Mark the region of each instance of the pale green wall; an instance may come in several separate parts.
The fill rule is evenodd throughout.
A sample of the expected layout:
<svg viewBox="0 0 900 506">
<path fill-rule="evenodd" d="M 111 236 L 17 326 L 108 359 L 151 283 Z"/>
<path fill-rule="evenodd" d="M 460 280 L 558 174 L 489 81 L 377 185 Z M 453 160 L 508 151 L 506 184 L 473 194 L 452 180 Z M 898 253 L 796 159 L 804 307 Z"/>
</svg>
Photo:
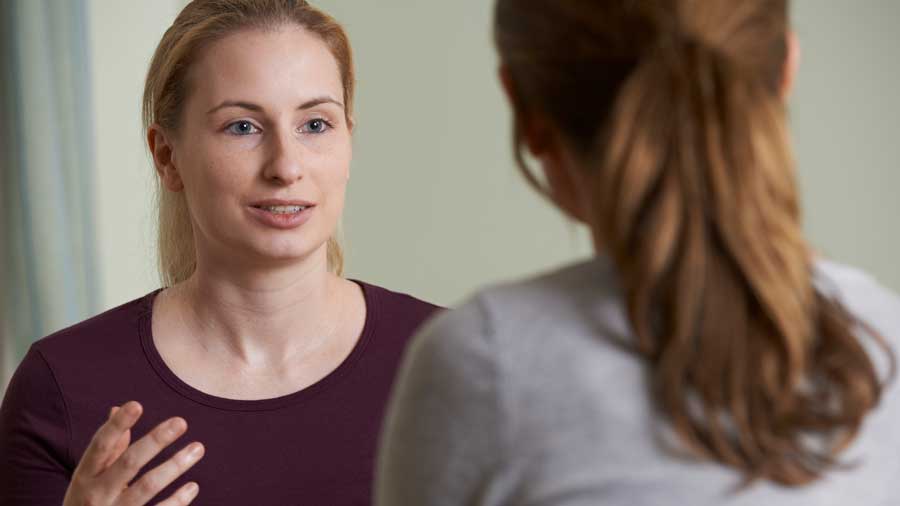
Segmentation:
<svg viewBox="0 0 900 506">
<path fill-rule="evenodd" d="M 816 245 L 828 256 L 862 267 L 896 290 L 900 291 L 900 126 L 900 3 L 894 0 L 801 0 L 795 3 L 794 20 L 804 50 L 792 107 L 794 134 L 805 206 L 807 228 Z"/>
<path fill-rule="evenodd" d="M 350 275 L 451 305 L 481 285 L 543 269 L 589 254 L 588 241 L 527 188 L 512 165 L 509 144 L 509 114 L 495 79 L 495 58 L 489 35 L 491 4 L 488 0 L 325 0 L 315 3 L 345 23 L 356 50 L 359 84 L 354 165 L 345 224 Z M 796 23 L 805 55 L 791 108 L 810 233 L 819 249 L 841 260 L 862 266 L 896 289 L 900 289 L 900 271 L 892 261 L 900 251 L 897 221 L 900 216 L 900 203 L 895 196 L 900 184 L 900 65 L 897 54 L 900 49 L 900 2 L 893 0 L 801 0 L 796 3 Z M 100 187 L 98 191 L 105 307 L 139 296 L 155 285 L 146 159 L 140 144 L 138 125 L 140 86 L 151 50 L 183 0 L 157 2 L 93 0 L 94 38 Z"/>
<path fill-rule="evenodd" d="M 94 180 L 98 184 L 95 190 L 100 283 L 102 308 L 110 308 L 143 295 L 158 286 L 155 265 L 152 192 L 153 174 L 142 136 L 140 111 L 144 80 L 149 61 L 158 42 L 177 14 L 182 0 L 89 0 L 89 7 L 95 135 L 96 170 Z"/>
<path fill-rule="evenodd" d="M 512 164 L 509 145 L 509 115 L 495 78 L 496 61 L 489 33 L 492 2 L 480 0 L 446 2 L 413 0 L 380 0 L 372 3 L 325 0 L 316 3 L 346 24 L 357 53 L 359 74 L 357 157 L 347 219 L 352 273 L 451 304 L 475 287 L 582 256 L 590 250 L 584 234 L 577 234 L 525 187 Z M 900 252 L 900 115 L 900 2 L 893 0 L 801 0 L 795 3 L 795 21 L 803 49 L 803 60 L 791 106 L 808 231 L 815 246 L 827 255 L 865 268 L 887 284 L 900 291 L 900 269 L 894 260 Z"/>
<path fill-rule="evenodd" d="M 496 63 L 489 36 L 490 1 L 476 0 L 446 2 L 422 0 L 362 2 L 334 0 L 316 3 L 345 24 L 356 52 L 358 71 L 358 127 L 346 218 L 346 232 L 350 274 L 445 304 L 455 303 L 479 285 L 525 274 L 590 253 L 585 234 L 580 234 L 526 186 L 511 161 L 510 114 L 495 78 Z"/>
</svg>

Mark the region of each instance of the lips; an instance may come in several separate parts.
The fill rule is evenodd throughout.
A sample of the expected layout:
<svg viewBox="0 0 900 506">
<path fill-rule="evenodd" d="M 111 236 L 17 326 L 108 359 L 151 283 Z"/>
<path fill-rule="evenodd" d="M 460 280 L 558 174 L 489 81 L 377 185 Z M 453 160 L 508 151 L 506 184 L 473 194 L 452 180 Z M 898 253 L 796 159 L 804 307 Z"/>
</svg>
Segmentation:
<svg viewBox="0 0 900 506">
<path fill-rule="evenodd" d="M 259 209 L 277 214 L 292 214 L 300 212 L 304 210 L 310 206 L 301 206 L 252 206 Z"/>
<path fill-rule="evenodd" d="M 255 208 L 272 212 L 281 213 L 298 212 L 310 207 L 314 207 L 315 204 L 304 200 L 293 200 L 270 199 L 253 202 L 249 205 Z"/>
<path fill-rule="evenodd" d="M 310 217 L 316 205 L 308 201 L 298 200 L 278 200 L 273 199 L 254 202 L 249 205 L 250 214 L 260 223 L 269 227 L 280 229 L 290 229 L 298 227 L 305 223 Z"/>
</svg>

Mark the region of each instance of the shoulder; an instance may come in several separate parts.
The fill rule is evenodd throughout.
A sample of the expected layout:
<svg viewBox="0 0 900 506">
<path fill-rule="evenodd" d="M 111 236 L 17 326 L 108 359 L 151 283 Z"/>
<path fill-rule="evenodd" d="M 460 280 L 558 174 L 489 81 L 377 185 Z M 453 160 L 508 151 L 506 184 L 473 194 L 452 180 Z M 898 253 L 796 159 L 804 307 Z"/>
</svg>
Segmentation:
<svg viewBox="0 0 900 506">
<path fill-rule="evenodd" d="M 821 260 L 816 263 L 816 277 L 820 290 L 840 301 L 855 317 L 876 329 L 895 346 L 900 344 L 900 296 L 880 283 L 873 277 L 861 269 L 828 260 Z"/>
<path fill-rule="evenodd" d="M 580 343 L 586 339 L 596 343 L 598 333 L 614 333 L 618 336 L 628 332 L 617 281 L 611 264 L 604 256 L 569 265 L 523 280 L 494 285 L 481 291 L 459 310 L 461 316 L 445 315 L 449 320 L 479 314 L 497 341 L 497 345 L 506 349 L 520 349 L 525 353 L 542 348 L 548 336 L 553 336 L 559 350 L 569 349 L 566 344 Z"/>
<path fill-rule="evenodd" d="M 489 368 L 509 374 L 520 371 L 526 374 L 549 361 L 565 360 L 564 356 L 582 354 L 585 345 L 594 346 L 604 341 L 598 338 L 597 332 L 624 334 L 627 329 L 611 268 L 605 259 L 598 258 L 557 269 L 525 280 L 494 285 L 478 292 L 452 311 L 441 314 L 424 325 L 413 346 L 414 352 L 432 361 L 444 361 L 450 366 L 476 362 L 479 358 L 485 362 L 494 362 Z M 551 339 L 554 345 L 546 346 Z"/>
<path fill-rule="evenodd" d="M 604 256 L 591 259 L 560 267 L 523 280 L 495 285 L 480 292 L 489 308 L 506 309 L 522 308 L 532 309 L 537 308 L 558 310 L 580 305 L 578 301 L 594 300 L 602 296 L 614 295 L 617 290 L 617 284 L 611 263 Z"/>
<path fill-rule="evenodd" d="M 452 311 L 446 311 L 433 318 L 421 327 L 411 348 L 410 354 L 430 364 L 426 369 L 431 369 L 440 362 L 446 366 L 472 364 L 472 361 L 461 361 L 458 355 L 479 355 L 490 358 L 494 332 L 490 316 L 485 305 L 483 294 L 477 294 Z"/>
<path fill-rule="evenodd" d="M 860 268 L 827 259 L 820 259 L 815 264 L 817 279 L 825 283 L 824 290 L 836 289 L 842 292 L 852 291 L 869 293 L 877 297 L 896 303 L 900 303 L 900 297 L 888 288 L 883 285 L 873 276 Z"/>
<path fill-rule="evenodd" d="M 142 326 L 148 329 L 153 293 L 124 304 L 36 341 L 32 346 L 32 352 L 44 362 L 63 396 L 73 403 L 73 409 L 105 392 L 116 390 L 124 390 L 135 385 L 135 381 L 122 381 L 123 378 L 136 378 L 148 370 L 148 363 L 141 341 Z"/>
<path fill-rule="evenodd" d="M 604 258 L 597 258 L 520 281 L 492 286 L 478 293 L 452 312 L 443 314 L 426 324 L 411 347 L 411 356 L 432 374 L 456 379 L 461 388 L 479 388 L 479 384 L 494 383 L 497 397 L 513 420 L 510 432 L 521 434 L 544 424 L 542 413 L 577 414 L 586 406 L 605 417 L 625 420 L 638 419 L 646 405 L 639 401 L 623 405 L 622 395 L 643 400 L 644 365 L 624 349 L 631 332 L 612 265 Z M 527 406 L 541 406 L 541 410 L 533 410 Z"/>
<path fill-rule="evenodd" d="M 21 475 L 37 468 L 65 473 L 67 466 L 73 467 L 70 450 L 72 436 L 70 410 L 64 398 L 57 378 L 51 369 L 45 357 L 32 346 L 15 371 L 6 389 L 0 409 L 0 470 L 12 475 Z"/>
<path fill-rule="evenodd" d="M 628 329 L 615 279 L 607 262 L 601 258 L 565 267 L 521 281 L 495 285 L 480 291 L 451 312 L 444 313 L 426 323 L 413 341 L 403 369 L 401 385 L 408 398 L 427 399 L 415 404 L 416 409 L 433 398 L 442 402 L 433 409 L 457 408 L 449 416 L 461 416 L 475 409 L 481 429 L 487 431 L 491 423 L 502 424 L 500 447 L 519 454 L 545 451 L 559 438 L 571 440 L 572 431 L 552 435 L 552 427 L 564 426 L 579 427 L 594 440 L 611 436 L 602 430 L 617 423 L 636 428 L 646 411 L 642 364 L 614 342 L 627 335 Z M 586 417 L 613 423 L 583 424 Z"/>
<path fill-rule="evenodd" d="M 371 313 L 381 323 L 387 324 L 394 332 L 407 333 L 412 333 L 424 322 L 436 314 L 444 310 L 444 308 L 420 299 L 408 294 L 390 290 L 386 288 L 358 280 L 354 281 L 362 287 L 366 305 L 367 312 Z"/>
<path fill-rule="evenodd" d="M 900 346 L 900 297 L 894 292 L 881 284 L 873 277 L 861 269 L 827 260 L 819 260 L 815 266 L 815 276 L 817 287 L 823 294 L 839 302 L 859 324 L 856 332 L 881 376 L 888 377 L 894 366 Z M 900 382 L 895 380 L 888 385 L 889 395 L 893 398 L 900 396 Z M 898 411 L 896 416 L 900 416 L 900 397 L 893 403 Z"/>
<path fill-rule="evenodd" d="M 121 381 L 123 372 L 134 370 L 135 359 L 141 356 L 138 323 L 153 293 L 37 340 L 18 366 L 7 388 L 0 414 L 0 443 L 6 436 L 15 435 L 21 457 L 28 455 L 42 455 L 56 462 L 67 462 L 74 465 L 68 452 L 73 437 L 72 420 L 85 413 L 84 406 L 94 406 L 93 400 L 108 390 L 117 388 L 126 389 L 133 386 L 133 382 Z M 101 405 L 105 406 L 114 401 L 103 400 Z"/>
<path fill-rule="evenodd" d="M 139 325 L 142 318 L 149 317 L 153 298 L 157 292 L 153 292 L 142 297 L 118 306 L 86 320 L 56 332 L 35 342 L 33 346 L 34 350 L 39 353 L 53 366 L 60 362 L 75 360 L 87 355 L 95 357 L 116 356 L 125 348 L 132 348 L 139 336 Z"/>
</svg>

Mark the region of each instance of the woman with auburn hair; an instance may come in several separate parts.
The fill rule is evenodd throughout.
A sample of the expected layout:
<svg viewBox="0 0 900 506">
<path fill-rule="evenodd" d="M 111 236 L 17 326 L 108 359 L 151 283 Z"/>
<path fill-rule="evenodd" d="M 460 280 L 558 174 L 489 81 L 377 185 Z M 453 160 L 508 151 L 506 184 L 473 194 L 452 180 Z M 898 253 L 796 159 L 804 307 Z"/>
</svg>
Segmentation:
<svg viewBox="0 0 900 506">
<path fill-rule="evenodd" d="M 495 24 L 501 79 L 514 109 L 516 154 L 529 180 L 565 214 L 591 227 L 597 254 L 595 259 L 526 281 L 485 290 L 455 312 L 436 319 L 414 341 L 402 368 L 384 429 L 375 500 L 379 505 L 720 505 L 885 505 L 897 503 L 896 476 L 900 476 L 900 398 L 892 376 L 893 354 L 885 339 L 900 337 L 900 299 L 859 271 L 815 258 L 801 231 L 800 209 L 786 123 L 785 97 L 794 75 L 798 48 L 789 26 L 787 0 L 497 0 Z M 545 178 L 529 175 L 520 152 L 525 147 L 540 163 Z"/>
<path fill-rule="evenodd" d="M 333 237 L 342 211 L 351 158 L 353 67 L 347 35 L 333 19 L 301 0 L 196 0 L 187 5 L 162 38 L 148 71 L 143 106 L 147 140 L 158 175 L 160 269 L 166 287 L 35 343 L 13 377 L 0 412 L 0 505 L 186 505 L 199 495 L 198 505 L 358 505 L 370 503 L 376 444 L 387 399 L 401 355 L 413 330 L 436 309 L 433 305 L 365 283 L 343 279 L 340 249 Z"/>
</svg>

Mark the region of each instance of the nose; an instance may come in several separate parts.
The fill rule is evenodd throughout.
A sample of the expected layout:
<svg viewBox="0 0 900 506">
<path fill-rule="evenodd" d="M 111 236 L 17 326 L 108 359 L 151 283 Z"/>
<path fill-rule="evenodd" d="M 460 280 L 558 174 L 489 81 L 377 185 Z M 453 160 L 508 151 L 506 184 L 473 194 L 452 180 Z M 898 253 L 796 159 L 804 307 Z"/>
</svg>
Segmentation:
<svg viewBox="0 0 900 506">
<path fill-rule="evenodd" d="M 262 173 L 266 180 L 281 185 L 288 186 L 301 179 L 304 174 L 302 155 L 302 145 L 288 132 L 277 132 L 269 137 L 269 156 Z"/>
</svg>

